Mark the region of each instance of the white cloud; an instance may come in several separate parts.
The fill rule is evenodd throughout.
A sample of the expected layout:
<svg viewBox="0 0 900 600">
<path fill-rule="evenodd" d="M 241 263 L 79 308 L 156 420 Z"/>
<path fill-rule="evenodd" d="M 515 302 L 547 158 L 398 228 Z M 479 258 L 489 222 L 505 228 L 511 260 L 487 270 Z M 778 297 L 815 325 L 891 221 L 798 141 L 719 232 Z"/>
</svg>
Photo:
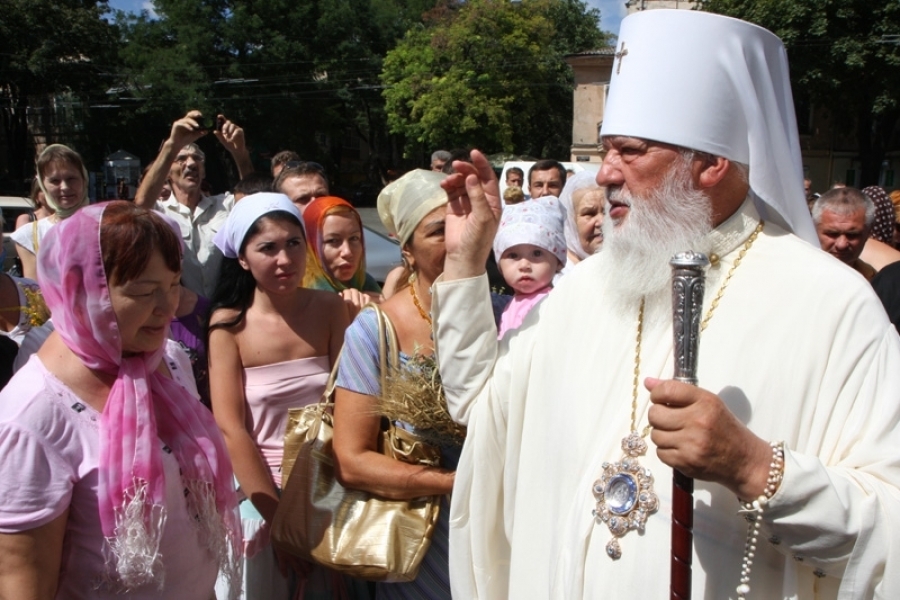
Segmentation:
<svg viewBox="0 0 900 600">
<path fill-rule="evenodd" d="M 155 13 L 155 8 L 152 0 L 144 0 L 142 4 L 142 9 L 148 12 L 150 17 L 157 20 L 158 16 L 156 12 Z"/>
</svg>

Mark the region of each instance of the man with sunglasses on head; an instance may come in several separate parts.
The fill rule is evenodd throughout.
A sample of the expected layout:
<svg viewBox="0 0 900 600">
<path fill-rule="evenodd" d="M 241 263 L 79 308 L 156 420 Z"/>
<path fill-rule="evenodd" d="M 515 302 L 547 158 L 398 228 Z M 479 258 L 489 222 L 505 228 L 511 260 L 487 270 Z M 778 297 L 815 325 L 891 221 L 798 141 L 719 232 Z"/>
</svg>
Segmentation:
<svg viewBox="0 0 900 600">
<path fill-rule="evenodd" d="M 271 160 L 271 175 L 273 179 L 277 177 L 284 168 L 287 163 L 292 162 L 300 162 L 300 157 L 296 152 L 289 150 L 282 150 L 274 155 Z"/>
<path fill-rule="evenodd" d="M 329 186 L 325 170 L 320 164 L 309 161 L 290 161 L 285 163 L 283 168 L 275 180 L 274 185 L 275 191 L 287 195 L 299 210 L 303 213 L 307 205 L 316 198 L 329 195 Z"/>
<path fill-rule="evenodd" d="M 195 142 L 211 131 L 236 161 L 240 179 L 254 171 L 246 145 L 243 129 L 219 114 L 214 124 L 204 123 L 203 114 L 193 109 L 172 125 L 170 136 L 163 142 L 159 154 L 148 170 L 136 194 L 135 203 L 162 213 L 178 223 L 184 243 L 184 252 L 182 282 L 185 287 L 208 298 L 212 293 L 222 256 L 213 243 L 213 237 L 225 221 L 235 201 L 231 193 L 209 196 L 202 194 L 201 185 L 205 177 L 205 155 Z M 161 200 L 161 192 L 167 183 L 171 190 L 171 196 Z"/>
</svg>

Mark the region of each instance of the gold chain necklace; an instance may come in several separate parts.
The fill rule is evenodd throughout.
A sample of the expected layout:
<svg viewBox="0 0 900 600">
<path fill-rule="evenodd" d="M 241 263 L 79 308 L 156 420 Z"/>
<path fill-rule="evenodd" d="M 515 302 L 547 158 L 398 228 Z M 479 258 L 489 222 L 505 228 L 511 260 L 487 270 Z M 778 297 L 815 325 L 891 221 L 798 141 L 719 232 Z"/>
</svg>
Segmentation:
<svg viewBox="0 0 900 600">
<path fill-rule="evenodd" d="M 621 549 L 618 539 L 632 530 L 643 532 L 647 518 L 658 510 L 658 498 L 653 489 L 653 477 L 649 469 L 640 466 L 638 459 L 646 454 L 648 447 L 645 439 L 652 429 L 649 423 L 639 434 L 637 430 L 637 407 L 644 308 L 644 299 L 639 306 L 632 390 L 631 423 L 630 430 L 620 444 L 625 455 L 615 463 L 604 462 L 602 466 L 603 472 L 591 489 L 597 502 L 592 514 L 597 522 L 606 524 L 613 536 L 606 547 L 607 554 L 613 561 L 621 557 Z M 742 247 L 719 288 L 700 326 L 700 332 L 705 330 L 734 273 L 764 227 L 761 220 Z"/>
<path fill-rule="evenodd" d="M 763 229 L 764 225 L 764 221 L 760 221 L 743 246 L 736 257 L 732 266 L 724 279 L 711 303 L 707 313 L 700 325 L 700 332 L 705 330 L 727 287 L 735 271 Z"/>
<path fill-rule="evenodd" d="M 409 285 L 410 294 L 411 294 L 413 302 L 420 315 L 424 320 L 428 322 L 429 326 L 432 326 L 432 319 L 428 313 L 424 310 L 420 302 L 419 298 L 415 289 L 415 281 L 411 281 Z"/>
</svg>

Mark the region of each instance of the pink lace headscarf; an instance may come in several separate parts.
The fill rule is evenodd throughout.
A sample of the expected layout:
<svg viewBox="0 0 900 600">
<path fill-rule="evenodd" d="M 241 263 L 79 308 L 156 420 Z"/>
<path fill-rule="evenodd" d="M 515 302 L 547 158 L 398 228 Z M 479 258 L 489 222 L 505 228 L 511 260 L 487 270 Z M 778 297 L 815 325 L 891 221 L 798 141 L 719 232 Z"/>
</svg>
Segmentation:
<svg viewBox="0 0 900 600">
<path fill-rule="evenodd" d="M 119 329 L 111 301 L 101 253 L 100 224 L 106 204 L 86 206 L 50 230 L 38 256 L 38 279 L 59 336 L 88 368 L 116 375 L 100 419 L 99 508 L 111 568 L 110 577 L 128 589 L 147 584 L 164 585 L 164 569 L 158 548 L 167 515 L 165 478 L 162 461 L 163 444 L 172 451 L 180 466 L 189 515 L 197 515 L 198 534 L 220 565 L 220 569 L 240 587 L 240 522 L 237 514 L 231 462 L 220 431 L 208 410 L 179 384 L 157 372 L 164 348 L 133 356 L 123 356 Z"/>
</svg>

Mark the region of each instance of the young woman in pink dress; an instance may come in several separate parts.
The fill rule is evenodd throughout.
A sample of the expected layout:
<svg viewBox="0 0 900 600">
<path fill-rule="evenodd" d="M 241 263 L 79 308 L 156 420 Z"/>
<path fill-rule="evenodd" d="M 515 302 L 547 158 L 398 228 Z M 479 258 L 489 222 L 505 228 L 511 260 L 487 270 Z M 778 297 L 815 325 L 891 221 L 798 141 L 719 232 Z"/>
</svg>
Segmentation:
<svg viewBox="0 0 900 600">
<path fill-rule="evenodd" d="M 352 587 L 353 583 L 273 549 L 269 541 L 269 530 L 279 503 L 284 434 L 289 409 L 320 401 L 329 372 L 340 351 L 349 318 L 342 299 L 336 294 L 299 287 L 306 265 L 306 241 L 300 213 L 285 195 L 272 193 L 250 194 L 237 203 L 214 241 L 225 256 L 216 292 L 213 296 L 208 347 L 210 386 L 213 413 L 226 439 L 238 484 L 245 545 L 245 565 L 244 598 L 290 599 L 300 586 L 305 598 L 331 598 L 337 586 Z"/>
</svg>

